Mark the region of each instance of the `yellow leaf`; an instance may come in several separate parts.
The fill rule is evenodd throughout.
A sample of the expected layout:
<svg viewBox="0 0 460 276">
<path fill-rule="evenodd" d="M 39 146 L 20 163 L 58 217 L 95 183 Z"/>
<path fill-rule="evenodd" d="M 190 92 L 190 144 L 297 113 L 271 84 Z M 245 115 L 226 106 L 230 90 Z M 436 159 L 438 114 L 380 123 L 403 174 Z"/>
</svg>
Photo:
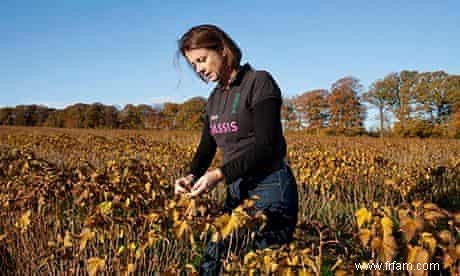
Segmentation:
<svg viewBox="0 0 460 276">
<path fill-rule="evenodd" d="M 16 227 L 20 228 L 21 232 L 21 233 L 25 232 L 30 224 L 30 219 L 31 211 L 29 210 L 24 213 L 16 224 Z"/>
<path fill-rule="evenodd" d="M 141 258 L 144 253 L 145 250 L 149 244 L 148 241 L 147 243 L 143 245 L 138 247 L 135 252 L 135 259 L 138 260 Z"/>
<path fill-rule="evenodd" d="M 174 208 L 176 205 L 176 201 L 171 200 L 171 201 L 168 202 L 168 206 L 166 206 L 170 209 Z"/>
<path fill-rule="evenodd" d="M 184 213 L 184 216 L 196 216 L 197 211 L 196 208 L 196 200 L 192 199 L 190 199 L 188 203 L 187 207 Z"/>
<path fill-rule="evenodd" d="M 244 200 L 242 206 L 243 204 L 244 208 L 249 208 L 253 207 L 256 203 L 256 201 L 260 199 L 260 197 L 256 195 L 255 195 L 250 198 Z"/>
<path fill-rule="evenodd" d="M 454 264 L 454 260 L 452 258 L 449 254 L 445 253 L 443 256 L 443 263 L 442 261 L 444 269 L 448 269 L 450 267 Z"/>
<path fill-rule="evenodd" d="M 359 228 L 361 228 L 362 225 L 367 222 L 370 222 L 372 218 L 372 214 L 365 208 L 360 208 L 355 214 L 355 215 L 357 219 L 357 223 Z"/>
<path fill-rule="evenodd" d="M 179 219 L 180 215 L 178 211 L 177 210 L 173 210 L 172 214 L 172 218 L 174 222 L 177 222 Z"/>
<path fill-rule="evenodd" d="M 439 208 L 436 204 L 432 203 L 426 203 L 423 205 L 424 209 L 433 210 L 439 210 Z"/>
<path fill-rule="evenodd" d="M 105 233 L 103 232 L 99 232 L 98 235 L 99 233 L 98 237 L 98 241 L 102 243 L 105 243 Z"/>
<path fill-rule="evenodd" d="M 389 207 L 385 206 L 383 208 L 382 206 L 383 214 L 386 216 L 390 216 L 391 214 L 391 209 Z"/>
<path fill-rule="evenodd" d="M 440 240 L 444 243 L 447 244 L 451 243 L 452 240 L 453 242 L 453 238 L 451 232 L 448 230 L 444 230 L 440 232 L 439 235 Z"/>
<path fill-rule="evenodd" d="M 236 229 L 241 225 L 244 223 L 244 211 L 243 211 L 237 207 L 233 211 L 227 224 L 222 228 L 220 232 L 222 237 L 224 239 L 228 236 Z"/>
<path fill-rule="evenodd" d="M 54 258 L 54 254 L 51 255 L 42 259 L 39 264 L 38 267 L 39 268 L 43 267 L 44 266 L 49 263 L 49 261 L 53 260 Z"/>
<path fill-rule="evenodd" d="M 194 264 L 187 264 L 185 265 L 185 269 L 187 269 L 191 271 L 189 272 L 196 274 L 194 273 L 198 273 L 198 272 L 194 266 L 192 265 Z"/>
<path fill-rule="evenodd" d="M 456 224 L 460 224 L 460 212 L 458 212 L 454 214 L 454 220 Z"/>
<path fill-rule="evenodd" d="M 195 238 L 193 232 L 190 232 L 189 235 L 189 240 L 193 248 L 195 248 L 196 244 L 195 242 Z"/>
<path fill-rule="evenodd" d="M 384 236 L 388 235 L 392 235 L 393 231 L 393 223 L 392 221 L 389 217 L 385 216 L 381 219 L 381 225 L 383 230 L 383 234 Z"/>
<path fill-rule="evenodd" d="M 287 264 L 290 266 L 297 266 L 299 263 L 299 256 L 295 255 L 290 258 L 288 256 L 287 260 Z"/>
<path fill-rule="evenodd" d="M 186 221 L 182 221 L 179 225 L 179 226 L 176 230 L 176 236 L 179 238 L 181 238 L 184 234 L 189 232 L 190 228 Z"/>
<path fill-rule="evenodd" d="M 367 246 L 371 237 L 371 231 L 368 229 L 360 229 L 359 232 L 359 236 L 361 241 L 363 245 L 363 246 Z"/>
<path fill-rule="evenodd" d="M 434 253 L 436 249 L 437 242 L 436 240 L 431 233 L 425 232 L 421 234 L 422 238 L 422 243 L 426 245 L 428 248 L 431 255 L 431 257 Z"/>
<path fill-rule="evenodd" d="M 243 261 L 245 265 L 249 265 L 254 262 L 257 258 L 258 255 L 252 251 L 251 251 L 247 253 L 244 257 Z"/>
<path fill-rule="evenodd" d="M 100 271 L 104 268 L 105 264 L 105 263 L 104 259 L 101 259 L 97 257 L 92 257 L 87 260 L 87 271 L 89 275 L 90 276 L 94 276 L 96 275 L 98 271 Z"/>
<path fill-rule="evenodd" d="M 116 254 L 118 256 L 120 256 L 125 250 L 125 246 L 121 245 L 123 246 L 120 246 Z"/>
<path fill-rule="evenodd" d="M 136 248 L 137 247 L 135 243 L 133 242 L 132 242 L 128 244 L 128 249 L 132 251 L 134 251 Z"/>
<path fill-rule="evenodd" d="M 415 247 L 409 244 L 408 247 L 408 251 L 407 262 L 409 263 L 413 263 L 415 259 L 417 252 L 420 247 L 416 246 Z"/>
<path fill-rule="evenodd" d="M 273 258 L 269 255 L 264 255 L 267 253 L 271 253 L 269 252 L 264 251 L 263 262 L 265 271 L 269 272 L 273 272 L 271 270 L 273 262 Z"/>
<path fill-rule="evenodd" d="M 197 210 L 200 214 L 200 216 L 205 216 L 207 209 L 205 205 L 201 205 L 197 207 Z"/>
<path fill-rule="evenodd" d="M 48 241 L 47 245 L 49 246 L 47 247 L 57 247 L 58 246 L 56 242 L 52 241 Z"/>
<path fill-rule="evenodd" d="M 424 201 L 417 200 L 415 201 L 414 202 L 413 200 L 412 205 L 416 208 L 420 207 L 423 202 Z"/>
<path fill-rule="evenodd" d="M 84 250 L 86 247 L 87 241 L 93 239 L 95 235 L 89 228 L 84 228 L 81 233 L 80 236 L 80 251 Z"/>
<path fill-rule="evenodd" d="M 221 238 L 220 233 L 221 232 L 217 231 L 213 233 L 211 239 L 211 241 L 215 243 L 219 241 Z"/>
<path fill-rule="evenodd" d="M 111 213 L 112 209 L 112 202 L 106 201 L 99 204 L 99 209 L 101 213 L 101 214 L 105 215 L 109 215 Z"/>
<path fill-rule="evenodd" d="M 285 268 L 282 272 L 282 276 L 294 276 L 295 274 L 290 267 Z"/>
<path fill-rule="evenodd" d="M 376 209 L 379 207 L 379 203 L 374 201 L 372 204 L 373 208 Z"/>
<path fill-rule="evenodd" d="M 236 264 L 233 262 L 226 262 L 228 263 L 224 263 L 224 271 L 227 272 L 234 272 L 238 269 L 237 264 Z"/>
<path fill-rule="evenodd" d="M 146 217 L 149 222 L 156 222 L 160 217 L 160 215 L 156 213 L 151 213 Z"/>
<path fill-rule="evenodd" d="M 272 273 L 273 273 L 277 272 L 280 266 L 280 265 L 276 263 L 272 263 L 270 266 L 269 270 L 267 270 L 267 272 Z"/>
<path fill-rule="evenodd" d="M 397 245 L 395 239 L 392 235 L 384 235 L 383 240 L 383 246 L 381 249 L 381 254 L 380 254 L 383 261 L 392 261 L 396 254 L 397 250 Z"/>
<path fill-rule="evenodd" d="M 413 264 L 420 263 L 428 263 L 429 261 L 429 254 L 427 250 L 423 248 L 418 246 L 412 247 L 413 246 L 408 246 L 409 248 L 408 258 L 407 260 L 408 262 Z"/>
<path fill-rule="evenodd" d="M 424 227 L 424 223 L 425 223 L 423 219 L 424 218 L 418 217 L 416 217 L 415 220 L 416 230 L 418 231 L 422 231 Z"/>
<path fill-rule="evenodd" d="M 447 217 L 446 216 L 446 215 L 438 211 L 430 210 L 431 211 L 426 211 L 424 214 L 424 218 L 429 221 L 434 221 L 439 219 Z"/>
<path fill-rule="evenodd" d="M 69 232 L 67 231 L 66 230 L 64 239 L 63 244 L 64 248 L 68 248 L 72 247 L 72 238 Z"/>
<path fill-rule="evenodd" d="M 372 239 L 371 244 L 371 248 L 375 250 L 379 250 L 382 246 L 382 242 L 381 238 L 377 237 L 376 237 Z"/>
<path fill-rule="evenodd" d="M 336 262 L 331 268 L 331 271 L 336 271 L 339 266 L 343 264 L 343 259 L 339 257 Z"/>
<path fill-rule="evenodd" d="M 230 217 L 227 213 L 220 216 L 214 220 L 213 224 L 219 229 L 223 228 L 228 222 L 230 218 Z"/>
<path fill-rule="evenodd" d="M 349 272 L 341 269 L 339 269 L 335 271 L 334 275 L 337 276 L 348 276 L 349 274 Z"/>
<path fill-rule="evenodd" d="M 305 268 L 303 268 L 299 270 L 298 271 L 297 275 L 302 276 L 309 276 L 314 275 L 314 274 L 310 272 Z"/>
<path fill-rule="evenodd" d="M 134 273 L 135 271 L 135 265 L 131 263 L 129 263 L 127 267 L 127 272 L 130 273 Z"/>
</svg>

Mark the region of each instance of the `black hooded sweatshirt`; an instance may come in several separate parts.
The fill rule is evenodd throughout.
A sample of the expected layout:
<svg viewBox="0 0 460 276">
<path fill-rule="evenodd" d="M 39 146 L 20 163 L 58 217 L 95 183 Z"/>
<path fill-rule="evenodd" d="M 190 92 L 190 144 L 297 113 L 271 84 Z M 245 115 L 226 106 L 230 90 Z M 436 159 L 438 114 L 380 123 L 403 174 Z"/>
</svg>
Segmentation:
<svg viewBox="0 0 460 276">
<path fill-rule="evenodd" d="M 218 85 L 212 92 L 208 99 L 203 129 L 199 145 L 190 165 L 190 171 L 197 179 L 206 172 L 216 152 L 218 146 L 222 151 L 224 164 L 220 167 L 227 183 L 231 183 L 237 179 L 252 176 L 264 176 L 276 170 L 281 168 L 282 162 L 286 154 L 286 143 L 283 135 L 280 115 L 282 100 L 281 91 L 272 76 L 267 71 L 256 71 L 248 64 L 244 64 L 239 70 L 236 76 L 231 82 L 228 91 Z"/>
</svg>

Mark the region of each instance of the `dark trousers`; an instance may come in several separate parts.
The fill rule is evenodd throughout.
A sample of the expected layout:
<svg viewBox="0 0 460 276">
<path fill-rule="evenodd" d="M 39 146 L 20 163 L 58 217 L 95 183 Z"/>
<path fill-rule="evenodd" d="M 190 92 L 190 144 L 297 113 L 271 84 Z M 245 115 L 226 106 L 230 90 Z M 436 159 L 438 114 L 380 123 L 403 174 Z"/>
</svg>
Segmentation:
<svg viewBox="0 0 460 276">
<path fill-rule="evenodd" d="M 263 230 L 255 235 L 253 245 L 254 249 L 263 249 L 272 245 L 279 245 L 289 243 L 292 239 L 293 233 L 297 222 L 298 202 L 298 196 L 296 182 L 291 170 L 285 163 L 282 168 L 266 176 L 262 177 L 253 176 L 239 179 L 227 185 L 227 197 L 224 208 L 229 213 L 245 199 L 255 195 L 259 197 L 255 204 L 255 211 L 262 210 L 267 217 L 267 223 Z M 219 275 L 221 268 L 221 261 L 222 255 L 228 248 L 228 240 L 223 240 L 218 242 L 209 242 L 208 244 L 200 266 L 200 275 Z"/>
</svg>

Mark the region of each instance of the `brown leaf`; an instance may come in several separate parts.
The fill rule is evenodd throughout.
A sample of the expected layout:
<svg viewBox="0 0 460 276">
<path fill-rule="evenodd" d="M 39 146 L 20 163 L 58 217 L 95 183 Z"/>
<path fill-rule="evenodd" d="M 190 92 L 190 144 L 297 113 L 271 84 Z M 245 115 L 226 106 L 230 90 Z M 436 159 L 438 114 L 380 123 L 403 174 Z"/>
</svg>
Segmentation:
<svg viewBox="0 0 460 276">
<path fill-rule="evenodd" d="M 105 264 L 105 260 L 97 257 L 92 257 L 87 260 L 87 271 L 89 275 L 90 276 L 94 276 L 96 275 L 98 271 L 100 271 L 104 268 Z"/>
<path fill-rule="evenodd" d="M 404 238 L 407 242 L 411 241 L 415 234 L 417 229 L 416 223 L 414 219 L 407 217 L 409 216 L 403 216 L 405 217 L 400 217 L 400 228 L 402 232 Z"/>
<path fill-rule="evenodd" d="M 421 242 L 428 247 L 431 257 L 434 253 L 436 249 L 437 243 L 436 239 L 435 239 L 431 233 L 425 232 L 421 234 Z"/>
</svg>

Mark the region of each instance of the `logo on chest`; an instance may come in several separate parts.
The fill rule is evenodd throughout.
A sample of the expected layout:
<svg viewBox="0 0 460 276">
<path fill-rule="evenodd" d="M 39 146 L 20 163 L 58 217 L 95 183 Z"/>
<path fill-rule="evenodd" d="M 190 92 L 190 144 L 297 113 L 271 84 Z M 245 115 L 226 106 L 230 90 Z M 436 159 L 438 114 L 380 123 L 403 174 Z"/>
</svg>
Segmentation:
<svg viewBox="0 0 460 276">
<path fill-rule="evenodd" d="M 210 131 L 211 135 L 222 134 L 233 133 L 238 132 L 239 129 L 238 124 L 236 121 L 230 121 L 228 122 L 211 122 L 210 125 Z"/>
<path fill-rule="evenodd" d="M 210 127 L 209 125 L 211 135 L 221 134 L 225 134 L 238 132 L 239 128 L 238 123 L 235 119 L 231 120 L 225 111 L 222 115 L 221 113 L 220 115 L 225 118 L 221 118 L 221 121 L 218 121 L 219 117 L 219 115 L 218 114 L 214 114 L 210 116 Z M 233 97 L 233 102 L 231 106 L 230 114 L 236 114 L 237 112 L 240 99 L 240 92 L 236 92 L 234 98 Z"/>
</svg>

